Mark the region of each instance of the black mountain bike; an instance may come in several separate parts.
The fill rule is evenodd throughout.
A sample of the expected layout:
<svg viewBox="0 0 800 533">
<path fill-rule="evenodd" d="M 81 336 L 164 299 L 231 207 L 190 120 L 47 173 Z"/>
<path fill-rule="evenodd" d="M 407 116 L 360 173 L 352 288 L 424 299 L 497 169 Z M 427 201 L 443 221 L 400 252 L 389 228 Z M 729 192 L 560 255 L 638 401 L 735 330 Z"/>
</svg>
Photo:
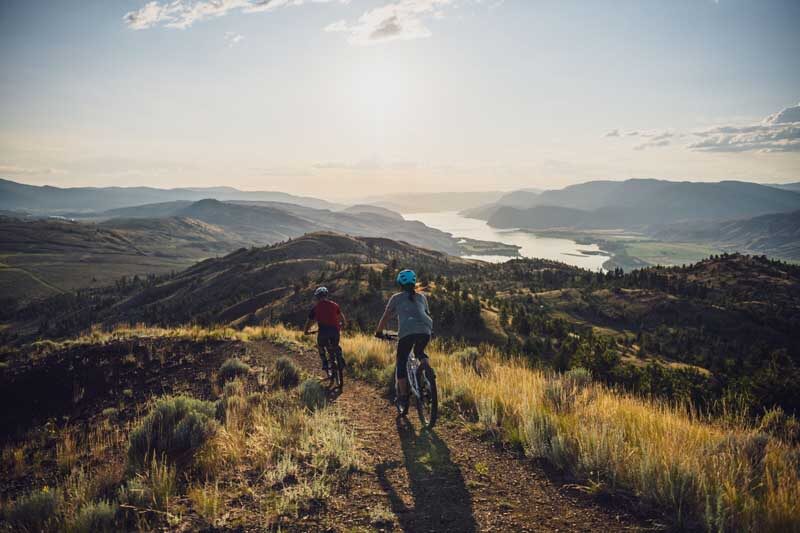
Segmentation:
<svg viewBox="0 0 800 533">
<path fill-rule="evenodd" d="M 323 345 L 328 363 L 328 368 L 325 370 L 329 381 L 338 388 L 342 390 L 344 381 L 344 372 L 345 364 L 340 346 L 338 350 L 334 350 L 332 346 Z M 318 332 L 316 331 L 309 331 L 309 334 L 315 334 Z"/>
<path fill-rule="evenodd" d="M 434 370 L 428 365 L 422 366 L 420 361 L 416 357 L 412 350 L 409 355 L 406 367 L 406 372 L 410 393 L 414 396 L 419 418 L 423 427 L 432 428 L 438 417 L 438 395 Z M 385 340 L 396 341 L 398 337 L 395 333 L 382 332 L 378 337 Z M 403 406 L 396 398 L 395 403 L 399 416 L 407 416 L 407 406 Z M 398 391 L 397 376 L 395 376 L 395 391 Z"/>
</svg>

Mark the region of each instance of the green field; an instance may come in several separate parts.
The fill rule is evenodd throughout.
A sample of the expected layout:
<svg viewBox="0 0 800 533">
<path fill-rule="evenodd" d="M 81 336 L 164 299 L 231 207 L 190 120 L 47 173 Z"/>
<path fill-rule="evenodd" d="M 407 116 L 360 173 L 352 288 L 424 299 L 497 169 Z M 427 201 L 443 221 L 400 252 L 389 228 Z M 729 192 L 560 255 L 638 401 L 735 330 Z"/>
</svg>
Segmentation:
<svg viewBox="0 0 800 533">
<path fill-rule="evenodd" d="M 668 266 L 694 263 L 720 251 L 712 246 L 694 243 L 678 243 L 654 241 L 635 241 L 628 243 L 622 242 L 625 252 L 630 256 L 635 257 L 654 265 L 664 265 Z"/>
</svg>

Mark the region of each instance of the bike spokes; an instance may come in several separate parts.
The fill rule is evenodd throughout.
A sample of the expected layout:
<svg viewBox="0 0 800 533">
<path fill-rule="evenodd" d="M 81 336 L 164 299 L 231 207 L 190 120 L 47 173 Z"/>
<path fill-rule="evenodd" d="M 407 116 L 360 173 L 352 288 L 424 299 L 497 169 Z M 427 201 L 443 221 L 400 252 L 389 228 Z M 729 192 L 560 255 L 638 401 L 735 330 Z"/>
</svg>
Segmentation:
<svg viewBox="0 0 800 533">
<path fill-rule="evenodd" d="M 434 372 L 429 366 L 419 368 L 417 375 L 418 395 L 416 399 L 418 414 L 422 425 L 429 428 L 434 425 L 438 416 L 438 396 Z"/>
</svg>

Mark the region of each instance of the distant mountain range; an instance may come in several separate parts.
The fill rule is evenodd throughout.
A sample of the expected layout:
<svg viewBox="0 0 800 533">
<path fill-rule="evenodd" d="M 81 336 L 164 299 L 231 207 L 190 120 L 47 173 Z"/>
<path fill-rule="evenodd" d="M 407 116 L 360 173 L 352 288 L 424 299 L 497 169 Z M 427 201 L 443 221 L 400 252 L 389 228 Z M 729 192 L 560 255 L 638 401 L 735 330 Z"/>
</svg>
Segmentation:
<svg viewBox="0 0 800 533">
<path fill-rule="evenodd" d="M 692 182 L 676 182 L 646 179 L 634 179 L 625 181 L 594 181 L 533 195 L 514 194 L 521 200 L 514 205 L 495 204 L 466 211 L 465 215 L 487 220 L 489 225 L 500 228 L 522 228 L 539 229 L 562 228 L 589 229 L 617 229 L 640 230 L 654 224 L 668 224 L 689 221 L 715 221 L 746 218 L 774 213 L 788 212 L 800 209 L 800 194 L 792 191 L 748 182 L 726 181 L 714 183 Z"/>
<path fill-rule="evenodd" d="M 36 186 L 0 179 L 0 210 L 29 212 L 35 214 L 60 214 L 66 212 L 91 212 L 160 202 L 181 201 L 196 201 L 208 198 L 220 200 L 265 201 L 290 203 L 318 209 L 340 209 L 344 206 L 316 198 L 297 196 L 281 192 L 265 191 L 243 191 L 229 187 L 163 189 L 147 187 L 81 187 L 63 188 L 48 186 Z"/>
<path fill-rule="evenodd" d="M 475 208 L 482 205 L 500 200 L 506 193 L 498 191 L 482 191 L 480 192 L 452 192 L 430 193 L 401 193 L 370 197 L 363 199 L 361 203 L 383 207 L 401 213 L 413 213 L 451 211 L 458 211 Z"/>
<path fill-rule="evenodd" d="M 455 255 L 466 255 L 478 253 L 517 255 L 517 246 L 458 238 L 417 221 L 407 221 L 398 214 L 376 206 L 354 206 L 338 212 L 279 202 L 223 202 L 212 198 L 194 202 L 178 201 L 119 208 L 85 215 L 82 219 L 0 217 L 0 280 L 3 298 L 34 298 L 71 289 L 110 283 L 124 276 L 166 272 L 183 268 L 199 260 L 228 253 L 242 247 L 270 245 L 313 232 L 325 231 L 367 237 L 387 237 L 428 249 Z"/>
</svg>

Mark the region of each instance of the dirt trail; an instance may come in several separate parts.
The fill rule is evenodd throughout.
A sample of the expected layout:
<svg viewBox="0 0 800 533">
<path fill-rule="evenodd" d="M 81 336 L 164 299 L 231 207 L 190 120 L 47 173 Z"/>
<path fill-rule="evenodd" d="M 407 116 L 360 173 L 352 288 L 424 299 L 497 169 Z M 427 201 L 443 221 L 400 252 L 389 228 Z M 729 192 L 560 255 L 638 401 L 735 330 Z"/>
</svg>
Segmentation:
<svg viewBox="0 0 800 533">
<path fill-rule="evenodd" d="M 297 526 L 301 530 L 344 531 L 468 532 L 485 531 L 637 531 L 653 529 L 651 525 L 619 508 L 603 506 L 579 491 L 567 489 L 552 481 L 542 469 L 529 461 L 523 461 L 469 434 L 455 422 L 441 421 L 433 431 L 421 431 L 413 407 L 406 419 L 397 419 L 394 408 L 375 387 L 348 377 L 343 392 L 334 401 L 354 428 L 364 455 L 364 467 L 356 474 L 344 495 L 334 496 L 326 509 L 303 526 Z M 311 350 L 291 355 L 307 372 L 321 376 L 318 355 Z M 250 345 L 250 355 L 262 360 L 284 350 L 265 342 Z"/>
</svg>

